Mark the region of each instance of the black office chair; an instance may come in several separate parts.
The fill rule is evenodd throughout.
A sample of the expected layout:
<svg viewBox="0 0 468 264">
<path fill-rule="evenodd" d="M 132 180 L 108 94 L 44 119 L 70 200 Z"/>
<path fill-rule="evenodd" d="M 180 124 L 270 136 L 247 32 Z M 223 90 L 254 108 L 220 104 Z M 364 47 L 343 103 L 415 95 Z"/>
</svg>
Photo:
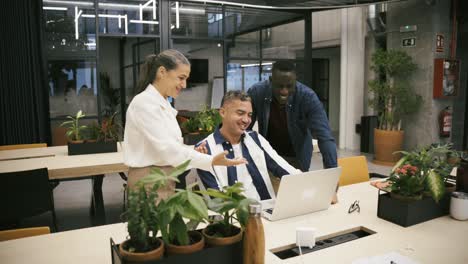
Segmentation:
<svg viewBox="0 0 468 264">
<path fill-rule="evenodd" d="M 0 173 L 0 181 L 3 187 L 0 193 L 0 225 L 9 224 L 13 223 L 18 224 L 22 219 L 41 214 L 48 211 L 51 211 L 53 220 L 53 227 L 56 232 L 57 230 L 56 217 L 54 205 L 54 201 L 52 188 L 49 183 L 48 170 L 46 168 L 32 170 L 6 173 Z"/>
</svg>

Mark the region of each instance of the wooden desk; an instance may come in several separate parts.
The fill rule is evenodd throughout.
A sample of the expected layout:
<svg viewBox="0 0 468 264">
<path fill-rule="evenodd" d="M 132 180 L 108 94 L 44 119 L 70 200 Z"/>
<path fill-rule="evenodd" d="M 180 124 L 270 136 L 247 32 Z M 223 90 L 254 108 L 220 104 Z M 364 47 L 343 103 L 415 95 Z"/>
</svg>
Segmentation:
<svg viewBox="0 0 468 264">
<path fill-rule="evenodd" d="M 68 156 L 66 145 L 59 147 L 54 147 L 31 149 L 0 151 L 10 153 L 9 157 L 15 157 L 19 159 L 0 161 L 0 173 L 44 168 L 48 168 L 49 179 L 61 181 L 66 180 L 74 180 L 86 178 L 91 178 L 93 183 L 93 194 L 91 198 L 91 208 L 90 212 L 95 215 L 95 219 L 94 223 L 97 225 L 105 224 L 105 214 L 102 190 L 102 185 L 104 174 L 126 172 L 128 172 L 128 168 L 123 162 L 123 152 L 101 153 L 97 154 L 77 155 Z M 54 156 L 48 157 L 40 157 L 34 158 L 33 155 L 43 155 L 47 153 Z"/>
<path fill-rule="evenodd" d="M 339 193 L 340 202 L 327 210 L 303 216 L 272 222 L 264 220 L 264 225 L 266 240 L 266 264 L 286 263 L 290 264 L 311 263 L 349 263 L 361 257 L 380 255 L 395 251 L 421 263 L 437 263 L 464 264 L 468 263 L 468 252 L 465 247 L 468 243 L 468 222 L 454 220 L 447 216 L 439 218 L 410 227 L 404 228 L 376 217 L 377 203 L 377 190 L 365 183 L 341 187 Z M 118 244 L 124 240 L 127 234 L 125 224 L 108 225 L 4 242 L 0 242 L 0 259 L 4 264 L 15 263 L 111 263 L 109 240 L 111 236 Z M 364 226 L 378 232 L 373 235 L 312 253 L 303 256 L 303 263 L 299 257 L 281 260 L 268 250 L 295 242 L 295 227 L 306 226 L 317 228 L 319 236 L 337 232 L 353 227 Z M 361 212 L 348 214 L 348 209 L 351 203 L 356 199 L 360 200 Z"/>
<path fill-rule="evenodd" d="M 67 146 L 55 146 L 57 147 L 52 147 L 32 148 L 24 149 L 6 150 L 0 151 L 0 161 L 11 160 L 24 159 L 35 158 L 48 157 L 52 157 L 58 155 L 67 155 Z"/>
</svg>

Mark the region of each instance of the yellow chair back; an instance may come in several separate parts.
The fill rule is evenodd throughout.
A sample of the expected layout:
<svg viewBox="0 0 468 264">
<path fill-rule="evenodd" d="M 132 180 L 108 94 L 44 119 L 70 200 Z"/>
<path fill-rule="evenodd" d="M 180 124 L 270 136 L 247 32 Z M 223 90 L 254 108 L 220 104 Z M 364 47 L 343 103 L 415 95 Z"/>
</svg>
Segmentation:
<svg viewBox="0 0 468 264">
<path fill-rule="evenodd" d="M 36 148 L 47 147 L 47 144 L 45 143 L 34 143 L 32 144 L 24 144 L 10 145 L 6 145 L 0 146 L 0 150 L 10 150 L 21 149 L 32 148 Z"/>
<path fill-rule="evenodd" d="M 369 174 L 366 157 L 364 156 L 354 156 L 352 157 L 338 158 L 338 164 L 342 169 L 342 173 L 339 180 L 339 185 L 342 186 L 358 183 L 362 182 L 369 181 Z"/>
<path fill-rule="evenodd" d="M 47 225 L 43 227 L 37 227 L 27 228 L 8 230 L 0 231 L 0 242 L 9 240 L 22 238 L 27 237 L 42 235 L 46 234 L 50 234 L 50 229 Z"/>
</svg>

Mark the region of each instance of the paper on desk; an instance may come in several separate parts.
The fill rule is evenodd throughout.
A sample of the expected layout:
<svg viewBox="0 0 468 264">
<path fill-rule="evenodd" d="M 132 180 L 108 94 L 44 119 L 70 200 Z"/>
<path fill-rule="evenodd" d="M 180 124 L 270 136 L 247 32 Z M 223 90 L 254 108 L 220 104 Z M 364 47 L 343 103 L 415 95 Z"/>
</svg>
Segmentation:
<svg viewBox="0 0 468 264">
<path fill-rule="evenodd" d="M 352 262 L 352 264 L 418 264 L 420 263 L 414 261 L 407 257 L 395 252 L 391 252 L 386 254 L 370 257 L 366 257 L 358 259 Z"/>
</svg>

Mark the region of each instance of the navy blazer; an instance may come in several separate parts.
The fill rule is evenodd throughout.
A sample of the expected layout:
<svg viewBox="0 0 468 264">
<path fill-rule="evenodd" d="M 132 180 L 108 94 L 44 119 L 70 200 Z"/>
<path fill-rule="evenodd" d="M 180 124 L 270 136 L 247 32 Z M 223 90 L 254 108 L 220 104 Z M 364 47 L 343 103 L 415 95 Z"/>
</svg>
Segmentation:
<svg viewBox="0 0 468 264">
<path fill-rule="evenodd" d="M 287 109 L 288 132 L 297 158 L 301 165 L 301 170 L 305 171 L 309 170 L 313 150 L 312 139 L 312 135 L 318 140 L 318 144 L 323 158 L 323 164 L 324 168 L 328 168 L 337 167 L 337 155 L 335 139 L 333 138 L 327 117 L 322 104 L 314 91 L 300 82 L 296 82 L 296 92 L 288 98 Z M 255 84 L 247 92 L 251 96 L 253 107 L 252 126 L 258 118 L 259 133 L 265 137 L 267 136 L 270 110 L 270 105 L 272 101 L 272 89 L 270 81 L 266 80 Z"/>
</svg>

